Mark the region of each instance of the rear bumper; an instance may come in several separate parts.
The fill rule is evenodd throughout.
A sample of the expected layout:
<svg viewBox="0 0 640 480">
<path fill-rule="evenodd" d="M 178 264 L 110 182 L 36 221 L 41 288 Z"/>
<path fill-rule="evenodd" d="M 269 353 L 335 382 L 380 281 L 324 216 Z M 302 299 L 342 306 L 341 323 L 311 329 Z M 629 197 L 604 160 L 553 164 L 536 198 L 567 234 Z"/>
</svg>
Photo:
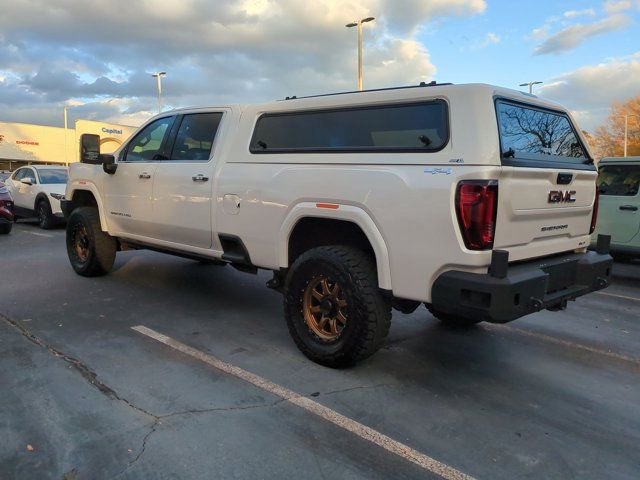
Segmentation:
<svg viewBox="0 0 640 480">
<path fill-rule="evenodd" d="M 605 288 L 609 285 L 613 260 L 608 251 L 609 237 L 602 236 L 598 251 L 565 254 L 512 265 L 508 265 L 508 252 L 494 250 L 489 274 L 480 274 L 458 271 L 448 271 L 440 275 L 434 283 L 432 293 L 432 308 L 439 312 L 498 323 L 505 323 L 526 315 L 545 309 L 557 310 L 565 308 L 568 301 L 591 292 Z"/>
</svg>

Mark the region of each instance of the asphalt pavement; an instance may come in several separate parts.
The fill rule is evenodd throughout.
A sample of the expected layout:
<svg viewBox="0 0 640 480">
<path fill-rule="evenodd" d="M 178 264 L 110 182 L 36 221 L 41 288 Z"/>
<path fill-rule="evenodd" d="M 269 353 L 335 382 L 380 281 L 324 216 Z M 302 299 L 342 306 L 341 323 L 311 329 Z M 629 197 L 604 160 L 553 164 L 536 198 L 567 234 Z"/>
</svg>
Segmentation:
<svg viewBox="0 0 640 480">
<path fill-rule="evenodd" d="M 252 275 L 147 251 L 119 252 L 112 274 L 92 280 L 75 275 L 68 263 L 62 229 L 44 231 L 31 224 L 18 223 L 11 234 L 0 239 L 0 479 L 249 478 L 454 478 L 458 474 L 479 479 L 638 479 L 640 463 L 640 263 L 615 264 L 615 283 L 607 290 L 581 298 L 563 312 L 541 312 L 503 326 L 483 324 L 469 330 L 446 329 L 422 307 L 409 316 L 394 312 L 390 335 L 382 351 L 353 368 L 333 371 L 310 362 L 296 349 L 284 323 L 281 295 L 265 287 L 269 274 Z M 232 367 L 227 372 L 132 329 L 141 325 Z M 284 399 L 278 389 L 294 392 L 301 400 Z M 415 461 L 414 451 L 436 464 Z M 436 473 L 438 465 L 450 468 L 449 473 Z M 404 446 L 407 451 L 394 451 L 388 444 Z"/>
</svg>

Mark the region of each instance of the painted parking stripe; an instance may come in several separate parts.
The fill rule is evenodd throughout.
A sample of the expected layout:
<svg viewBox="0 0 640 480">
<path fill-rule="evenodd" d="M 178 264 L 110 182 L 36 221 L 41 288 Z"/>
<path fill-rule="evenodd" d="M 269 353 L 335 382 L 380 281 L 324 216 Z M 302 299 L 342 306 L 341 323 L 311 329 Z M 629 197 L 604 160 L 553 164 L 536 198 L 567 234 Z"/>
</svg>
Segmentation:
<svg viewBox="0 0 640 480">
<path fill-rule="evenodd" d="M 447 480 L 474 480 L 472 477 L 432 458 L 379 432 L 295 392 L 272 382 L 257 375 L 225 362 L 144 326 L 130 327 L 140 333 L 226 373 L 232 375 L 285 400 L 319 417 L 419 466 Z"/>
<path fill-rule="evenodd" d="M 601 295 L 617 298 L 640 302 L 640 298 L 623 295 L 606 292 L 599 291 L 595 292 L 592 292 Z"/>
<path fill-rule="evenodd" d="M 48 238 L 52 238 L 54 236 L 52 235 L 42 233 L 29 231 L 27 230 L 26 232 L 31 234 L 34 235 Z"/>
<path fill-rule="evenodd" d="M 538 339 L 561 346 L 580 350 L 608 357 L 619 361 L 623 361 L 631 364 L 637 367 L 640 367 L 640 359 L 632 357 L 609 350 L 600 349 L 595 347 L 565 340 L 545 334 L 539 333 L 524 329 L 503 325 L 496 325 L 485 326 L 485 328 L 505 330 L 526 336 Z"/>
</svg>

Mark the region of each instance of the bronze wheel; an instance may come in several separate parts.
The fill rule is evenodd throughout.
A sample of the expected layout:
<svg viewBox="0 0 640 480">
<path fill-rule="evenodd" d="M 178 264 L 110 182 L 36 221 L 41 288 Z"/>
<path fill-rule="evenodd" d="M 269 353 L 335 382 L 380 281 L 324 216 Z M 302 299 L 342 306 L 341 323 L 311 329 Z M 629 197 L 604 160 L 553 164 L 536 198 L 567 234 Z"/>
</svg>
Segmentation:
<svg viewBox="0 0 640 480">
<path fill-rule="evenodd" d="M 320 364 L 336 368 L 349 366 L 371 355 L 380 348 L 388 332 L 391 315 L 391 305 L 382 295 L 378 286 L 375 261 L 369 253 L 347 246 L 322 246 L 308 250 L 296 258 L 288 271 L 284 287 L 286 320 L 290 332 L 299 349 L 310 359 Z"/>
<path fill-rule="evenodd" d="M 303 313 L 305 321 L 310 330 L 318 337 L 325 341 L 333 341 L 339 338 L 347 322 L 347 317 L 346 312 L 347 302 L 344 297 L 344 293 L 339 283 L 327 277 L 319 276 L 310 281 L 305 290 L 303 298 Z"/>
<path fill-rule="evenodd" d="M 82 224 L 78 224 L 74 230 L 74 249 L 76 254 L 79 261 L 83 263 L 87 261 L 89 256 L 89 238 L 86 227 Z"/>
</svg>

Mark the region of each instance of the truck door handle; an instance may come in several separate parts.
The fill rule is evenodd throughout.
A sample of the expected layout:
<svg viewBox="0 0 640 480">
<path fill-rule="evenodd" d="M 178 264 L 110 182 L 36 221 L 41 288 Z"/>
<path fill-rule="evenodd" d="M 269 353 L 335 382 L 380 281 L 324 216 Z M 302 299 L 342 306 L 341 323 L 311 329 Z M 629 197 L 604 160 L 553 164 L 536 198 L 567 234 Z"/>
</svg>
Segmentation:
<svg viewBox="0 0 640 480">
<path fill-rule="evenodd" d="M 202 174 L 199 174 L 194 176 L 193 175 L 192 180 L 195 182 L 205 182 L 209 180 L 210 179 Z"/>
<path fill-rule="evenodd" d="M 144 173 L 139 174 L 139 178 L 142 179 L 150 179 L 151 177 L 151 175 L 146 172 L 142 172 Z"/>
<path fill-rule="evenodd" d="M 638 207 L 631 205 L 623 205 L 619 207 L 619 210 L 630 211 L 637 211 L 638 209 Z"/>
</svg>

